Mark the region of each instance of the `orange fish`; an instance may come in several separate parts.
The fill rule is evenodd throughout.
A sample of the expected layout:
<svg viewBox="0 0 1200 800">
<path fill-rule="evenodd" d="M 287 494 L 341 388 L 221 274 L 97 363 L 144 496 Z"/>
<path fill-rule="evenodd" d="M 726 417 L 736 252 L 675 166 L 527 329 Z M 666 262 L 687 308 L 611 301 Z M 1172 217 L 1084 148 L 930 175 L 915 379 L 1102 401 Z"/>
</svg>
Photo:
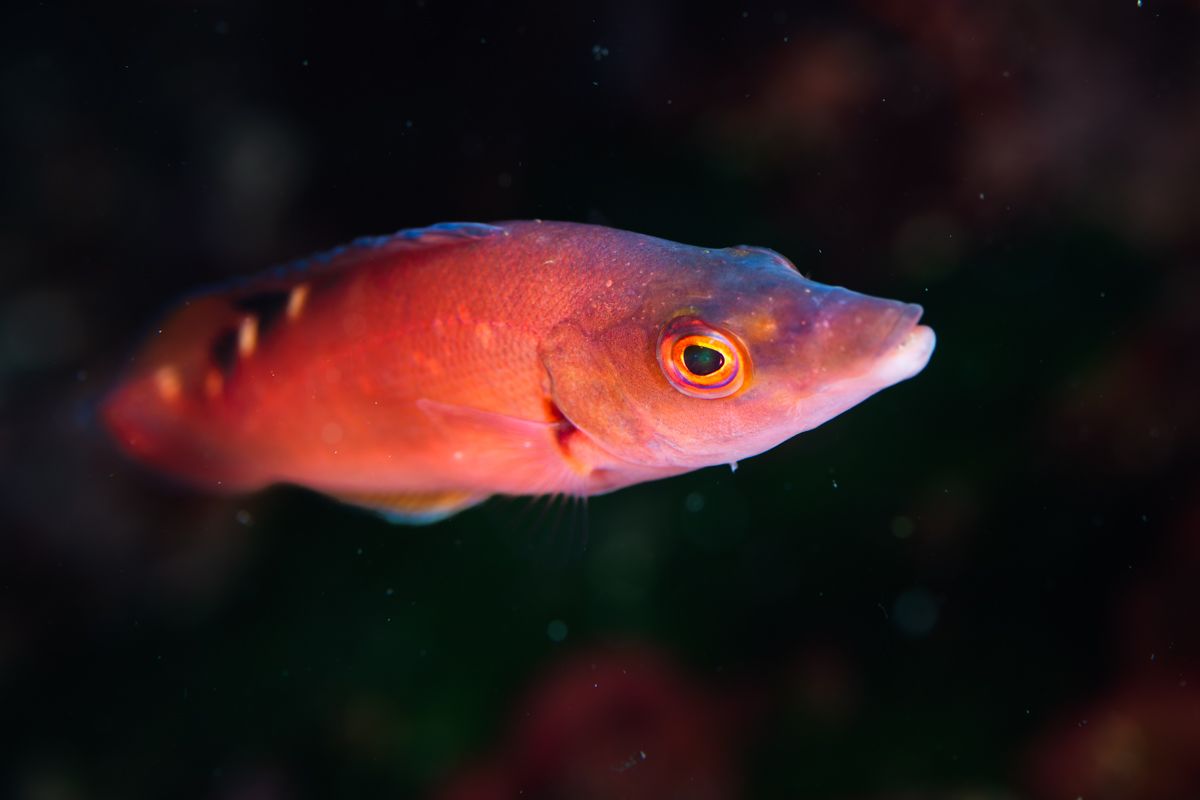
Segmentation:
<svg viewBox="0 0 1200 800">
<path fill-rule="evenodd" d="M 918 324 L 921 308 L 807 280 L 785 257 L 760 247 L 704 249 L 598 226 L 524 220 L 497 224 L 448 223 L 367 239 L 228 288 L 191 297 L 167 317 L 104 403 L 103 418 L 126 452 L 172 475 L 214 490 L 249 491 L 281 482 L 303 485 L 407 522 L 434 522 L 494 495 L 595 494 L 753 456 L 821 423 L 924 368 L 934 346 L 934 332 Z"/>
</svg>

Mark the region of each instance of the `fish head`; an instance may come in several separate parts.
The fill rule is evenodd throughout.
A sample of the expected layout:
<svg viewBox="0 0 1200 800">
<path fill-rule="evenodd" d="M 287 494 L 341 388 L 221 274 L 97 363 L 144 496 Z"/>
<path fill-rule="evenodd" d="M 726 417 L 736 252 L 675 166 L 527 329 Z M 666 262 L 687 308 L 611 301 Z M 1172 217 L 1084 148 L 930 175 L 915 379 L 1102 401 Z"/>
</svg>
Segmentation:
<svg viewBox="0 0 1200 800">
<path fill-rule="evenodd" d="M 874 297 L 807 279 L 785 258 L 767 249 L 746 247 L 710 250 L 673 245 L 640 261 L 605 301 L 561 325 L 548 341 L 544 359 L 551 381 L 553 398 L 560 411 L 601 450 L 620 462 L 671 474 L 754 456 L 851 408 L 878 391 L 917 374 L 929 360 L 935 343 L 934 331 L 918 323 L 923 310 L 917 305 Z"/>
</svg>

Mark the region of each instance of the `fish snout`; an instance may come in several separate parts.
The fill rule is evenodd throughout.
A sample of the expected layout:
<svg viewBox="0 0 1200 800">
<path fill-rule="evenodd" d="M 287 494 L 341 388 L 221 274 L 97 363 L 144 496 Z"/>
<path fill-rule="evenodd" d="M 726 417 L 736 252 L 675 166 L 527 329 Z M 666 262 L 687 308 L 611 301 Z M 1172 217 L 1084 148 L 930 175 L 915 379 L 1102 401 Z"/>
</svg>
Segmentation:
<svg viewBox="0 0 1200 800">
<path fill-rule="evenodd" d="M 912 377 L 923 369 L 932 354 L 936 339 L 932 329 L 919 323 L 923 313 L 921 305 L 868 297 L 869 304 L 863 316 L 875 312 L 875 320 L 860 325 L 856 340 L 863 353 L 862 367 L 868 378 L 882 388 Z"/>
<path fill-rule="evenodd" d="M 868 296 L 837 287 L 809 288 L 808 301 L 797 305 L 797 313 L 788 323 L 779 350 L 772 354 L 771 363 L 779 368 L 789 405 L 788 419 L 792 434 L 815 427 L 863 401 L 872 394 L 920 372 L 931 356 L 936 341 L 932 330 L 918 323 L 924 310 L 918 305 Z"/>
<path fill-rule="evenodd" d="M 819 324 L 826 340 L 825 346 L 852 359 L 874 358 L 884 354 L 895 346 L 915 327 L 923 312 L 922 306 L 865 295 L 839 288 L 833 290 L 821 307 Z"/>
<path fill-rule="evenodd" d="M 918 324 L 923 312 L 922 306 L 862 294 L 839 287 L 807 287 L 804 299 L 796 307 L 788 326 L 793 351 L 789 359 L 793 376 L 810 389 L 870 373 L 881 379 L 896 375 L 890 382 L 910 377 L 923 367 L 933 349 L 933 330 Z"/>
</svg>

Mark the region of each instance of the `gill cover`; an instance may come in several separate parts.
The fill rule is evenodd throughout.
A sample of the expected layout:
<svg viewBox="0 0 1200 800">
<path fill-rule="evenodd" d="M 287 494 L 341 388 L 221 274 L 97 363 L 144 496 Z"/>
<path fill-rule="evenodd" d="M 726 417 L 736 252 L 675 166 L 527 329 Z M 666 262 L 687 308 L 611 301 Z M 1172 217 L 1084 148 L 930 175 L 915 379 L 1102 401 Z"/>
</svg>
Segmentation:
<svg viewBox="0 0 1200 800">
<path fill-rule="evenodd" d="M 595 444 L 611 454 L 652 454 L 660 451 L 655 429 L 631 401 L 630 387 L 641 382 L 637 372 L 645 346 L 644 337 L 635 325 L 619 324 L 602 331 L 587 332 L 576 322 L 566 321 L 555 326 L 541 344 L 540 355 L 550 382 L 549 391 L 552 401 L 565 418 Z M 630 355 L 629 362 L 618 367 L 609 355 L 626 351 Z"/>
</svg>

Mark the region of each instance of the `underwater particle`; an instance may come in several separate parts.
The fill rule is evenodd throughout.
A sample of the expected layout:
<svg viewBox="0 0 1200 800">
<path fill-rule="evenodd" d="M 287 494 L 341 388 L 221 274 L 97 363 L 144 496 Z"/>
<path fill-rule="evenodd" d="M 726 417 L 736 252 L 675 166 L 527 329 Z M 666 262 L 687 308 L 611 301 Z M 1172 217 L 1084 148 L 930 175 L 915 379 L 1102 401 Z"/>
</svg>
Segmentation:
<svg viewBox="0 0 1200 800">
<path fill-rule="evenodd" d="M 705 498 L 700 492 L 691 492 L 686 497 L 684 503 L 685 508 L 688 512 L 695 513 L 702 511 L 705 505 Z"/>
<path fill-rule="evenodd" d="M 235 516 L 236 521 L 240 524 L 247 527 L 253 524 L 253 518 L 249 511 L 245 509 L 239 509 Z"/>
<path fill-rule="evenodd" d="M 893 605 L 892 620 L 899 631 L 904 635 L 915 638 L 927 635 L 935 626 L 938 616 L 937 602 L 929 591 L 920 587 L 915 587 L 900 594 Z"/>
<path fill-rule="evenodd" d="M 546 629 L 546 634 L 551 641 L 558 643 L 564 641 L 568 632 L 568 628 L 565 622 L 558 619 L 554 619 L 549 622 Z"/>
<path fill-rule="evenodd" d="M 609 49 L 599 44 L 597 44 L 592 47 L 592 53 L 593 57 L 596 61 L 600 61 L 609 56 Z"/>
<path fill-rule="evenodd" d="M 901 539 L 907 539 L 913 534 L 915 525 L 912 520 L 908 517 L 901 515 L 894 517 L 891 523 L 891 531 L 894 537 Z"/>
</svg>

